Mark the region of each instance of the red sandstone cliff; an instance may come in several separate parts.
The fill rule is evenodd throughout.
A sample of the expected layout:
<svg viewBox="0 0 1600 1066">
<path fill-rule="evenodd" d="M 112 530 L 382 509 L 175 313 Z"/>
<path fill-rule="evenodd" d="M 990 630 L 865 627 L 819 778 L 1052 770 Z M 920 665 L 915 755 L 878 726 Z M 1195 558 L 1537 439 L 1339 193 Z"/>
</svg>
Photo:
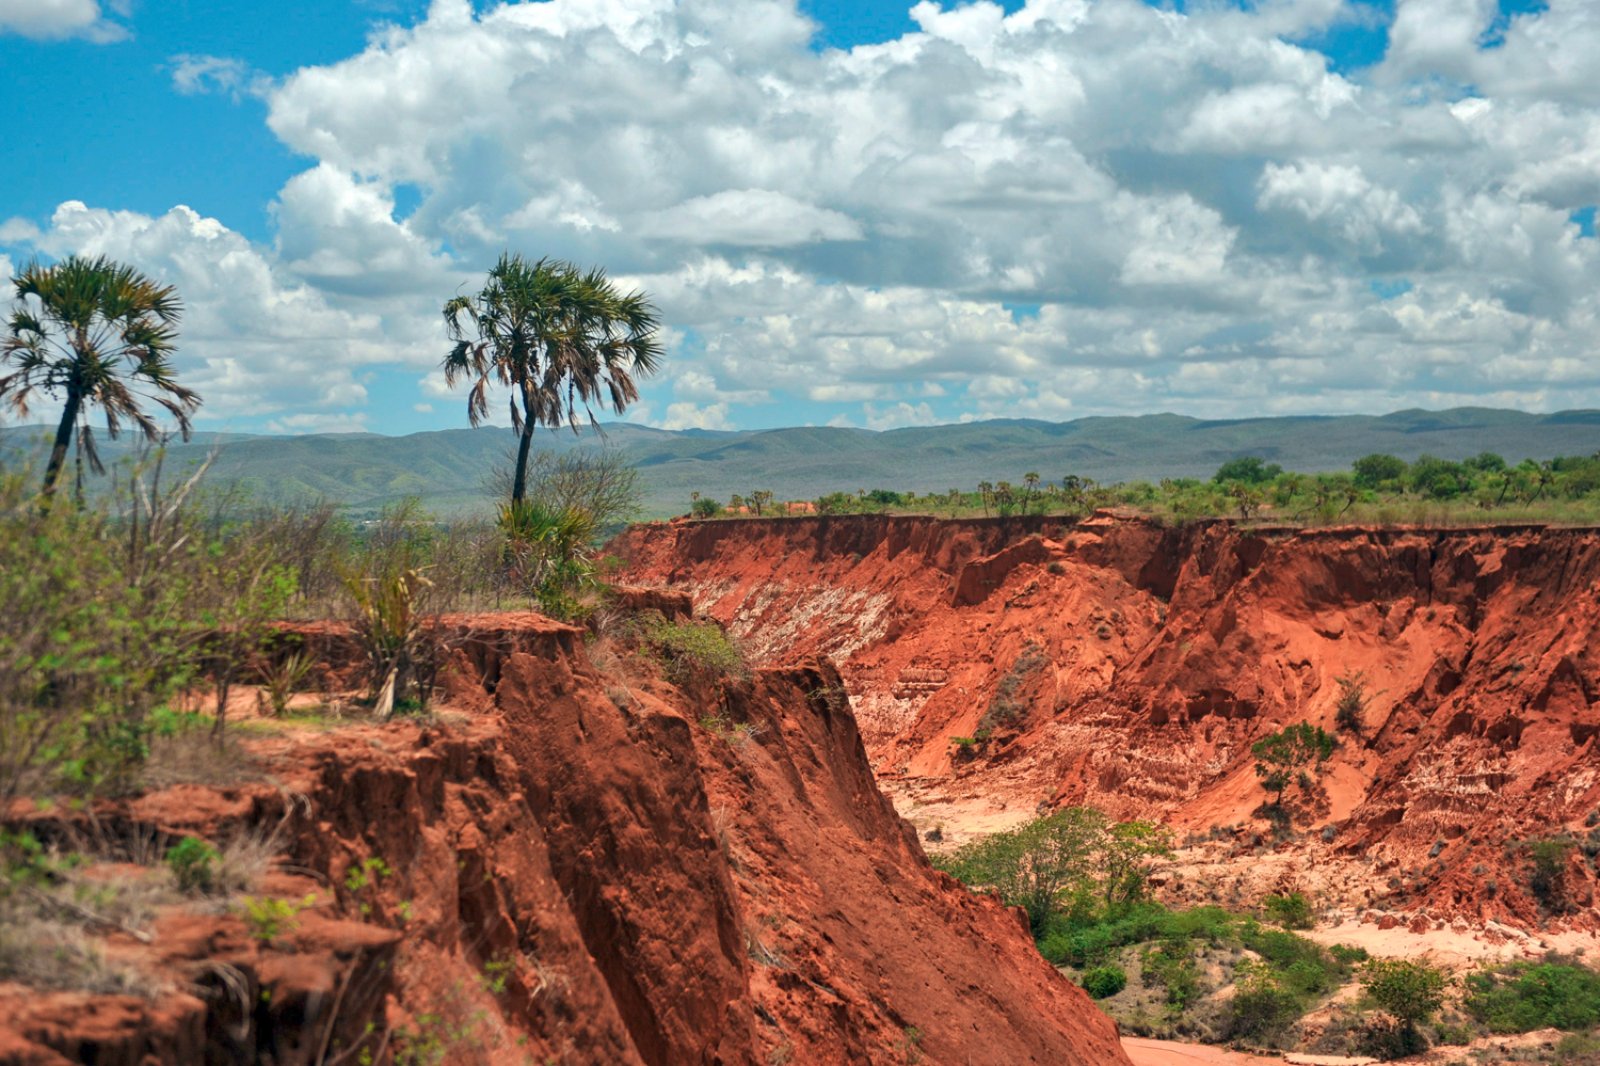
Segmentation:
<svg viewBox="0 0 1600 1066">
<path fill-rule="evenodd" d="M 219 841 L 246 827 L 282 826 L 283 861 L 261 891 L 318 901 L 270 944 L 249 937 L 237 913 L 173 913 L 155 923 L 149 946 L 115 934 L 104 938 L 107 952 L 143 963 L 169 985 L 152 999 L 0 989 L 0 1063 L 386 1062 L 408 1047 L 414 1062 L 487 1063 L 1032 1063 L 1125 1063 L 1112 1027 L 1079 990 L 1041 960 L 1013 918 L 992 900 L 977 898 L 928 866 L 917 841 L 876 788 L 838 676 L 829 665 L 806 661 L 680 692 L 610 641 L 589 652 L 582 631 L 530 615 L 473 620 L 449 684 L 454 725 L 353 725 L 324 732 L 301 730 L 251 743 L 274 777 L 225 787 L 185 786 L 100 806 L 94 831 L 114 839 L 195 834 Z M 66 832 L 77 814 L 39 814 L 38 833 Z M 318 632 L 324 655 L 349 659 L 336 629 Z"/>
<path fill-rule="evenodd" d="M 631 580 L 683 589 L 769 663 L 822 654 L 839 664 L 879 775 L 903 799 L 982 797 L 1030 814 L 1037 804 L 1090 803 L 1122 816 L 1156 817 L 1189 830 L 1246 822 L 1263 800 L 1249 746 L 1266 733 L 1302 719 L 1334 731 L 1339 678 L 1363 675 L 1368 702 L 1358 733 L 1345 732 L 1301 827 L 1321 831 L 1302 845 L 1359 865 L 1365 887 L 1356 899 L 1530 925 L 1553 919 L 1593 923 L 1596 837 L 1587 821 L 1600 801 L 1600 532 L 1563 529 L 1253 531 L 1218 521 L 1175 528 L 1103 515 L 1081 522 L 1036 518 L 955 521 L 877 515 L 640 526 L 615 542 Z M 1524 839 L 1566 833 L 1578 840 L 1562 873 L 1556 914 L 1529 894 Z M 994 735 L 965 760 L 949 739 L 977 735 L 987 713 Z"/>
</svg>

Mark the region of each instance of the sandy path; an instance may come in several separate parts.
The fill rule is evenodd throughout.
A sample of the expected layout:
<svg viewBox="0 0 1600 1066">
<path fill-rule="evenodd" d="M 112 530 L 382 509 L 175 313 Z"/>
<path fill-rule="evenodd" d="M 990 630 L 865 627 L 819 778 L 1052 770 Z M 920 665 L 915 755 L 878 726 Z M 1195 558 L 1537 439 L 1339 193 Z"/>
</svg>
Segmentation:
<svg viewBox="0 0 1600 1066">
<path fill-rule="evenodd" d="M 1254 1056 L 1214 1047 L 1143 1038 L 1123 1037 L 1122 1042 L 1123 1048 L 1135 1066 L 1272 1066 L 1284 1062 L 1280 1056 Z"/>
</svg>

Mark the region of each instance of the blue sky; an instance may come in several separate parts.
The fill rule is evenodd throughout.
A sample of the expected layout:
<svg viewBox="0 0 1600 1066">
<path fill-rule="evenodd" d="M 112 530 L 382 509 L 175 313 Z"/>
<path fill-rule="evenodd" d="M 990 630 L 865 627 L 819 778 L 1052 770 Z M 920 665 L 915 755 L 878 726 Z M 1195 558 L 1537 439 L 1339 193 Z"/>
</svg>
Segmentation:
<svg viewBox="0 0 1600 1066">
<path fill-rule="evenodd" d="M 1004 416 L 1054 418 L 1170 410 L 1217 417 L 1482 403 L 1538 409 L 1600 404 L 1600 262 L 1593 237 L 1600 148 L 1600 19 L 1591 2 L 1274 0 L 1246 6 L 1067 0 L 967 4 L 770 0 L 569 0 L 507 5 L 448 0 L 262 3 L 123 0 L 0 0 L 0 63 L 8 98 L 0 123 L 13 162 L 0 185 L 0 268 L 85 250 L 116 255 L 179 285 L 190 308 L 181 371 L 207 397 L 203 427 L 272 432 L 435 429 L 462 424 L 462 402 L 437 380 L 438 306 L 506 247 L 600 264 L 656 297 L 670 332 L 669 366 L 629 417 L 671 427 L 739 428 L 827 422 L 877 427 Z"/>
</svg>

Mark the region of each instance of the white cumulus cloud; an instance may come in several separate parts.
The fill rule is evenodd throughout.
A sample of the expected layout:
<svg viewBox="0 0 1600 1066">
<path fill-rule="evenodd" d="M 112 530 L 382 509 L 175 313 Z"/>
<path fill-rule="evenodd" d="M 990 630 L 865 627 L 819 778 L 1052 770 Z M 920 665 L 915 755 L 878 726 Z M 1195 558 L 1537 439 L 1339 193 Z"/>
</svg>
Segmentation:
<svg viewBox="0 0 1600 1066">
<path fill-rule="evenodd" d="M 34 39 L 82 38 L 97 43 L 108 43 L 125 39 L 128 35 L 127 27 L 106 18 L 97 0 L 0 0 L 0 34 L 11 33 Z"/>
<path fill-rule="evenodd" d="M 894 425 L 946 418 L 1176 409 L 1196 414 L 1368 410 L 1451 403 L 1600 406 L 1600 244 L 1572 219 L 1600 201 L 1600 8 L 1575 0 L 1504 18 L 1489 0 L 1400 0 L 1388 27 L 1388 52 L 1372 70 L 1341 72 L 1308 44 L 1330 28 L 1384 17 L 1351 0 L 1153 6 L 1136 0 L 1030 0 L 1010 15 L 995 3 L 916 3 L 906 36 L 853 50 L 819 49 L 795 0 L 562 0 L 484 5 L 438 0 L 420 23 L 379 30 L 358 54 L 268 83 L 232 61 L 200 56 L 173 68 L 180 87 L 264 94 L 270 129 L 309 164 L 275 199 L 276 240 L 262 247 L 188 211 L 154 218 L 68 204 L 36 240 L 45 249 L 115 246 L 183 280 L 196 332 L 194 372 L 215 385 L 224 411 L 264 403 L 274 417 L 363 409 L 366 370 L 381 365 L 427 373 L 442 351 L 437 309 L 507 249 L 598 264 L 656 297 L 669 330 L 668 368 L 634 413 L 668 425 L 719 428 L 805 406 L 805 420 Z M 459 404 L 430 374 L 418 399 Z"/>
</svg>

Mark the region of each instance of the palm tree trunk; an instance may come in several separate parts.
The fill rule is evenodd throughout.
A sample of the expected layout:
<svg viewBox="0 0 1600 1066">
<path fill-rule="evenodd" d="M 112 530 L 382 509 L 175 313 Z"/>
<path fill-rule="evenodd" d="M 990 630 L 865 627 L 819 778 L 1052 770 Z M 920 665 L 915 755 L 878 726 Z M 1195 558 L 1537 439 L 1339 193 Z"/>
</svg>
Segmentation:
<svg viewBox="0 0 1600 1066">
<path fill-rule="evenodd" d="M 69 388 L 65 407 L 56 434 L 52 451 L 45 474 L 42 494 L 47 501 L 52 498 L 72 437 L 72 433 L 81 404 L 81 394 L 74 388 Z"/>
<path fill-rule="evenodd" d="M 531 443 L 535 428 L 532 418 L 525 418 L 517 455 L 512 493 L 512 506 L 522 504 L 526 493 L 527 466 Z"/>
</svg>

